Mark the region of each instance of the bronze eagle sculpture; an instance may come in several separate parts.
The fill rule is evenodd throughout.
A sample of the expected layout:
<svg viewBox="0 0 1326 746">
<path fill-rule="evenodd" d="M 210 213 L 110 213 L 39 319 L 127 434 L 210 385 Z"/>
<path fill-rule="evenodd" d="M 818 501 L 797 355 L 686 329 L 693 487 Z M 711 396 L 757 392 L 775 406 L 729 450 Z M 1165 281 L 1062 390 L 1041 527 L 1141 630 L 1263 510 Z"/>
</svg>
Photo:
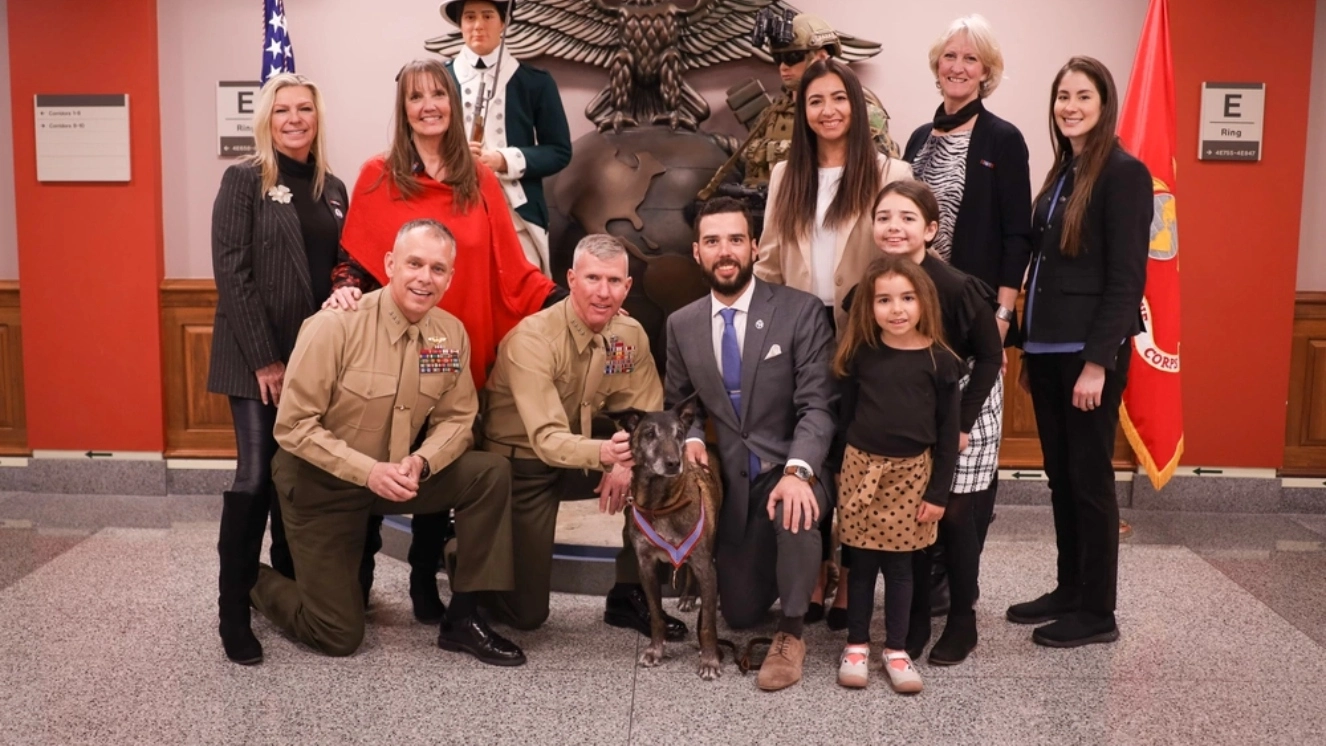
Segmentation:
<svg viewBox="0 0 1326 746">
<path fill-rule="evenodd" d="M 518 4 L 506 35 L 507 49 L 519 60 L 546 55 L 608 69 L 609 83 L 588 105 L 585 114 L 600 130 L 655 124 L 694 130 L 711 114 L 706 100 L 682 78 L 686 71 L 753 57 L 772 63 L 769 53 L 751 42 L 756 16 L 765 8 L 793 14 L 799 11 L 781 0 L 697 0 L 674 2 L 667 0 L 525 0 Z M 881 45 L 839 33 L 844 61 L 863 60 L 879 52 Z M 464 46 L 460 33 L 454 32 L 425 41 L 426 50 L 453 57 Z"/>
</svg>

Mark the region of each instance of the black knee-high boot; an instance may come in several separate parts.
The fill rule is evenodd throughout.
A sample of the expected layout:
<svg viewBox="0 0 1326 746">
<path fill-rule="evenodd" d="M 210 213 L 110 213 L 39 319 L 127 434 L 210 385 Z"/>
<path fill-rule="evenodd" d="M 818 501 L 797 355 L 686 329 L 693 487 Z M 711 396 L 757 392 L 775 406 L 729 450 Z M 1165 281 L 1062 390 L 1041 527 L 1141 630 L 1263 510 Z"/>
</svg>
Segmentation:
<svg viewBox="0 0 1326 746">
<path fill-rule="evenodd" d="M 267 497 L 239 492 L 226 492 L 223 496 L 223 506 L 218 544 L 219 566 L 219 631 L 227 658 L 243 666 L 262 662 L 263 653 L 261 645 L 251 631 L 250 592 L 256 582 L 263 531 L 267 527 Z"/>
<path fill-rule="evenodd" d="M 409 580 L 409 591 L 415 617 L 418 621 L 431 624 L 440 622 L 446 613 L 446 608 L 438 594 L 437 575 L 444 547 L 451 531 L 451 516 L 446 512 L 415 515 L 412 520 L 412 541 L 407 555 L 411 569 Z"/>
</svg>

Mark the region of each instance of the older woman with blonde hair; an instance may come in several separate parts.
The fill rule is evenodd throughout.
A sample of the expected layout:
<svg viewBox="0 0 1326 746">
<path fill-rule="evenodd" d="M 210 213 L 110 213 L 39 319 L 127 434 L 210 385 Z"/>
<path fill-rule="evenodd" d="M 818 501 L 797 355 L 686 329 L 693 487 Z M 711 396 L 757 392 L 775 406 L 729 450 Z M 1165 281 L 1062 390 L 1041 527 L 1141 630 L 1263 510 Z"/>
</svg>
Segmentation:
<svg viewBox="0 0 1326 746">
<path fill-rule="evenodd" d="M 322 96 L 317 86 L 305 77 L 287 73 L 272 77 L 261 90 L 254 119 L 255 154 L 227 168 L 214 203 L 212 223 L 213 270 L 218 293 L 208 383 L 209 391 L 228 396 L 237 442 L 236 476 L 231 490 L 224 494 L 219 541 L 219 629 L 226 655 L 234 662 L 247 665 L 262 661 L 262 647 L 250 629 L 249 591 L 256 580 L 262 539 L 270 510 L 272 541 L 270 556 L 274 568 L 290 577 L 294 572 L 276 500 L 272 498 L 270 464 L 277 447 L 272 433 L 286 366 L 302 323 L 330 293 L 333 268 L 337 265 L 341 230 L 348 202 L 344 184 L 330 172 L 325 156 Z"/>
<path fill-rule="evenodd" d="M 1003 53 L 987 21 L 977 14 L 956 19 L 930 48 L 929 65 L 943 100 L 932 121 L 918 128 L 909 139 L 903 158 L 911 163 L 916 176 L 932 188 L 939 205 L 939 228 L 932 251 L 955 267 L 997 289 L 997 304 L 987 310 L 994 316 L 1005 346 L 1015 344 L 1018 338 L 1015 306 L 1030 251 L 1031 208 L 1028 148 L 1017 127 L 985 110 L 984 101 L 1001 85 L 1004 69 Z M 929 555 L 943 561 L 935 567 L 947 568 L 953 591 L 945 635 L 930 656 L 931 663 L 952 664 L 964 659 L 977 642 L 972 607 L 978 592 L 979 557 L 993 512 L 997 485 L 998 454 L 1002 433 L 1003 383 L 1000 375 L 973 425 L 962 436 L 962 450 L 952 488 L 951 511 L 940 530 L 940 539 Z M 922 579 L 930 567 L 921 556 L 909 649 L 919 653 L 929 637 L 930 584 Z"/>
</svg>

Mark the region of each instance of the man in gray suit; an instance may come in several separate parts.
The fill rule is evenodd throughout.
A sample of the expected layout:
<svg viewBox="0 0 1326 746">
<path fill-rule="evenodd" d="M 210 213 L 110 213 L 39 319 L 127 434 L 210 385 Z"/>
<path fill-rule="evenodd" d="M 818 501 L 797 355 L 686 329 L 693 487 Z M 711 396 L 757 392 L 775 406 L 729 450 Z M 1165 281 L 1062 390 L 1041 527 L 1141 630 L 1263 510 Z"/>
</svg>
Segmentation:
<svg viewBox="0 0 1326 746">
<path fill-rule="evenodd" d="M 676 312 L 667 321 L 666 399 L 672 403 L 699 391 L 700 412 L 687 444 L 688 459 L 705 464 L 705 420 L 711 420 L 717 433 L 725 496 L 718 526 L 716 556 L 721 611 L 729 627 L 754 627 L 778 599 L 782 613 L 770 651 L 759 673 L 758 684 L 764 690 L 778 690 L 800 681 L 805 649 L 801 631 L 821 562 L 820 520 L 830 520 L 831 502 L 818 478 L 835 430 L 832 411 L 837 394 L 830 370 L 834 339 L 822 302 L 810 294 L 752 278 L 757 246 L 751 235 L 750 216 L 742 202 L 721 196 L 704 204 L 697 213 L 694 254 L 713 292 Z"/>
</svg>

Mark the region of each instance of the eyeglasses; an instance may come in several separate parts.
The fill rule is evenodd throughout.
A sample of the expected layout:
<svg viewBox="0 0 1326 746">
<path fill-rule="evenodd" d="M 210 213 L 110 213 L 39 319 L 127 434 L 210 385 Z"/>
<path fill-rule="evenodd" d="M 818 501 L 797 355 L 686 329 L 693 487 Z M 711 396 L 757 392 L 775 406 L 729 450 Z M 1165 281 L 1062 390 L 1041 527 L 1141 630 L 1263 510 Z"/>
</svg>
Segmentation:
<svg viewBox="0 0 1326 746">
<path fill-rule="evenodd" d="M 797 65 L 806 59 L 808 52 L 804 50 L 798 50 L 796 51 L 774 52 L 770 54 L 776 64 L 791 66 Z"/>
</svg>

